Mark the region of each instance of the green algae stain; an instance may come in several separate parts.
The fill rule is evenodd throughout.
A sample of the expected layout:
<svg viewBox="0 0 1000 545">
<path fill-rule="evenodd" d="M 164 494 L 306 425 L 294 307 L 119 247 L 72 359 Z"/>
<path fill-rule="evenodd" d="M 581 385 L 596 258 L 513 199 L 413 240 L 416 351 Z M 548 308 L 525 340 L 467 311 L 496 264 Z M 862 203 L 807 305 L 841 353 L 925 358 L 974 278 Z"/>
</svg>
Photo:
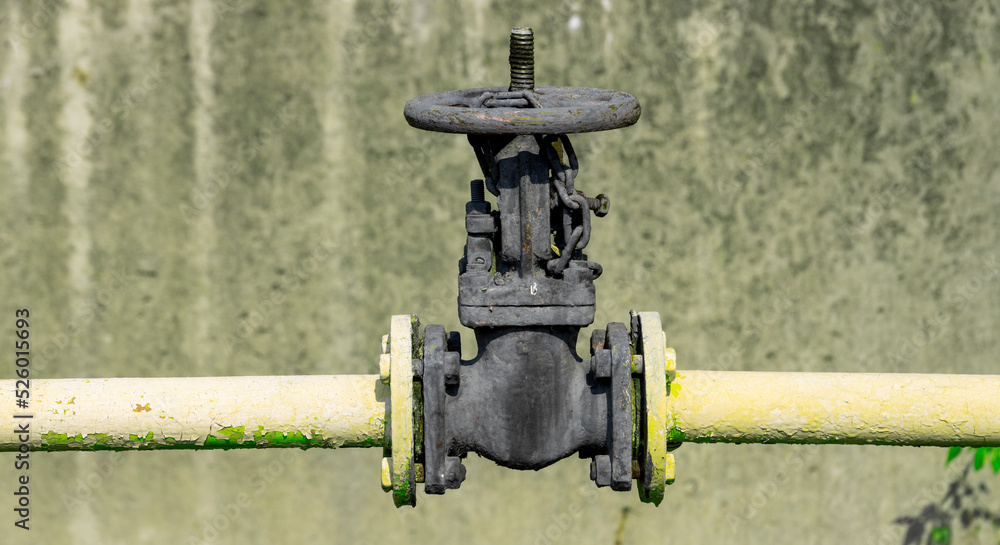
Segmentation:
<svg viewBox="0 0 1000 545">
<path fill-rule="evenodd" d="M 77 434 L 73 436 L 63 433 L 58 433 L 54 431 L 50 431 L 42 436 L 42 450 L 53 451 L 84 450 L 111 450 L 115 448 L 113 437 L 107 434 L 97 433 L 85 435 Z"/>
<path fill-rule="evenodd" d="M 68 448 L 71 439 L 67 434 L 63 433 L 62 434 L 52 431 L 42 435 L 42 444 L 47 445 L 53 448 L 60 447 L 64 447 Z M 80 441 L 82 442 L 82 437 L 78 436 L 75 437 L 80 437 Z"/>
<path fill-rule="evenodd" d="M 225 427 L 218 430 L 207 436 L 204 443 L 205 447 L 213 447 L 230 448 L 243 446 L 245 433 L 245 426 L 234 426 L 232 427 Z"/>
<path fill-rule="evenodd" d="M 109 448 L 112 446 L 113 438 L 111 435 L 102 433 L 93 433 L 95 434 L 90 434 L 85 437 L 85 442 L 90 443 L 96 448 L 104 447 Z"/>
<path fill-rule="evenodd" d="M 154 441 L 154 435 L 152 431 L 150 431 L 144 436 L 139 436 L 135 434 L 129 434 L 129 442 L 134 443 L 139 443 L 138 447 L 143 447 L 146 443 Z"/>
<path fill-rule="evenodd" d="M 682 443 L 688 441 L 686 434 L 677 428 L 673 428 L 668 431 L 667 436 L 667 443 Z"/>
<path fill-rule="evenodd" d="M 117 437 L 102 433 L 69 435 L 52 431 L 42 435 L 41 451 L 96 450 L 172 450 L 218 448 L 225 450 L 237 448 L 258 448 L 279 447 L 304 449 L 314 447 L 336 448 L 341 447 L 358 447 L 362 448 L 382 446 L 383 441 L 382 437 L 370 437 L 347 443 L 338 443 L 326 438 L 317 430 L 284 432 L 278 431 L 265 431 L 263 426 L 259 426 L 252 439 L 246 438 L 244 426 L 233 426 L 217 430 L 200 442 L 192 439 L 180 441 L 173 437 L 164 437 L 157 439 L 154 432 L 150 431 L 144 435 L 131 434 L 126 437 Z"/>
</svg>

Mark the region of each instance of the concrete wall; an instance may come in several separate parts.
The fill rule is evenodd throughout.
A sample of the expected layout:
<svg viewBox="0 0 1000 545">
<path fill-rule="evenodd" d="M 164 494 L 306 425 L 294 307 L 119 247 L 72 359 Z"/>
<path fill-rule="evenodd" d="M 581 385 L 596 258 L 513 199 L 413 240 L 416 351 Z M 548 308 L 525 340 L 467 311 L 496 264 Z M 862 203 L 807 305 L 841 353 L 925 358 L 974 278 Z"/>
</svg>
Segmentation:
<svg viewBox="0 0 1000 545">
<path fill-rule="evenodd" d="M 599 282 L 597 324 L 626 320 L 628 309 L 659 311 L 682 369 L 998 373 L 1000 210 L 1000 51 L 997 3 L 979 0 L 960 8 L 933 0 L 845 2 L 644 2 L 375 2 L 12 0 L 0 6 L 0 264 L 4 321 L 20 306 L 31 306 L 37 377 L 185 376 L 375 372 L 380 339 L 394 313 L 417 313 L 424 322 L 456 327 L 455 285 L 468 180 L 480 174 L 465 138 L 410 130 L 401 114 L 406 99 L 432 91 L 505 84 L 508 29 L 526 24 L 536 30 L 537 83 L 616 88 L 638 96 L 644 115 L 632 129 L 574 137 L 582 164 L 579 187 L 612 196 L 612 213 L 596 222 L 589 254 L 606 268 Z M 215 543 L 421 542 L 478 543 L 594 542 L 902 543 L 902 526 L 892 524 L 945 494 L 944 449 L 688 445 L 677 451 L 678 481 L 659 510 L 639 503 L 635 495 L 592 490 L 585 460 L 571 459 L 539 472 L 515 473 L 474 458 L 461 491 L 420 499 L 417 510 L 397 511 L 380 489 L 377 451 L 175 452 L 38 455 L 32 469 L 32 533 L 14 533 L 10 509 L 0 503 L 3 538 L 50 543 L 189 543 L 189 536 L 207 536 Z M 6 461 L 0 470 L 0 488 L 14 487 L 15 473 Z M 310 258 L 323 245 L 336 248 L 331 258 Z"/>
</svg>

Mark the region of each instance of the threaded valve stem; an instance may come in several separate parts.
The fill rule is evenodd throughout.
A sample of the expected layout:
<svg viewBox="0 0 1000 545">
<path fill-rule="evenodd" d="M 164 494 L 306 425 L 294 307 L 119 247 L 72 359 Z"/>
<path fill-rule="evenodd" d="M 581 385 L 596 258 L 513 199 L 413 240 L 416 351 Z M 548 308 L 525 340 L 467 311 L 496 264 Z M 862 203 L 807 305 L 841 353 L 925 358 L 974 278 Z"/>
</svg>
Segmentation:
<svg viewBox="0 0 1000 545">
<path fill-rule="evenodd" d="M 528 27 L 518 27 L 512 29 L 510 37 L 510 54 L 509 58 L 511 81 L 509 91 L 534 90 L 533 30 Z"/>
</svg>

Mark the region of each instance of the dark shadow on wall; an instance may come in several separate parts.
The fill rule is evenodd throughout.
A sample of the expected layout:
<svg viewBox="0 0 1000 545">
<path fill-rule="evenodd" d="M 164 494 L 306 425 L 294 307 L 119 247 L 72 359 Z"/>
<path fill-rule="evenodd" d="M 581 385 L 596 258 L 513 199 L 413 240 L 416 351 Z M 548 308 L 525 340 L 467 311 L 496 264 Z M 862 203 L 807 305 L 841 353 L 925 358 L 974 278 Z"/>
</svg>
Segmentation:
<svg viewBox="0 0 1000 545">
<path fill-rule="evenodd" d="M 951 544 L 953 528 L 960 524 L 963 529 L 969 529 L 974 523 L 979 522 L 1000 527 L 1000 513 L 981 507 L 991 492 L 984 482 L 976 485 L 969 482 L 969 476 L 973 465 L 971 461 L 949 484 L 946 492 L 940 501 L 925 504 L 918 515 L 897 517 L 893 523 L 906 526 L 903 545 L 938 545 Z"/>
</svg>

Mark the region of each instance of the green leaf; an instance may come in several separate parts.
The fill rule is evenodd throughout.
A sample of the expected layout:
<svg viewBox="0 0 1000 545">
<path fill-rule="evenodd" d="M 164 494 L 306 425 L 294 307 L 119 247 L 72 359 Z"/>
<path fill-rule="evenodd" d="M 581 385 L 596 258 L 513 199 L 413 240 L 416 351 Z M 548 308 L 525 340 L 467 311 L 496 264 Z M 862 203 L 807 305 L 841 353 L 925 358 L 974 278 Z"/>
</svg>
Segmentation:
<svg viewBox="0 0 1000 545">
<path fill-rule="evenodd" d="M 994 473 L 1000 473 L 1000 447 L 996 447 L 993 449 L 994 453 L 991 465 Z"/>
<path fill-rule="evenodd" d="M 983 467 L 985 460 L 986 455 L 988 451 L 993 449 L 990 447 L 980 447 L 976 448 L 974 460 L 974 469 L 977 471 Z"/>
<path fill-rule="evenodd" d="M 930 533 L 931 543 L 945 545 L 951 542 L 950 526 L 940 526 L 942 527 L 933 528 Z"/>
<path fill-rule="evenodd" d="M 954 446 L 949 449 L 946 465 L 949 465 L 951 461 L 961 454 L 963 447 Z"/>
</svg>

